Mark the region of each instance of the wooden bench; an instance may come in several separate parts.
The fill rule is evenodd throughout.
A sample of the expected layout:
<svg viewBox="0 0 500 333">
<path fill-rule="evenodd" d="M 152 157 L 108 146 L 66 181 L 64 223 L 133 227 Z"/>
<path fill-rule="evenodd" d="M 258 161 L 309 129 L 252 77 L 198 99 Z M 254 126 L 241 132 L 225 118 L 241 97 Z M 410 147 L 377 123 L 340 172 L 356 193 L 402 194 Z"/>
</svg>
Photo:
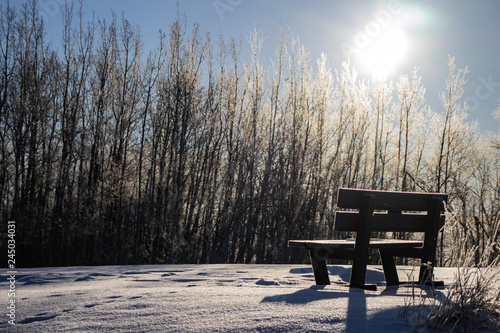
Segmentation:
<svg viewBox="0 0 500 333">
<path fill-rule="evenodd" d="M 369 257 L 369 248 L 375 248 L 379 250 L 386 282 L 388 286 L 399 284 L 394 257 L 402 257 L 419 258 L 421 262 L 418 283 L 427 283 L 433 279 L 432 268 L 435 263 L 438 232 L 445 223 L 444 204 L 448 199 L 448 194 L 380 191 L 340 188 L 338 192 L 334 229 L 338 231 L 351 231 L 356 232 L 356 238 L 351 240 L 289 240 L 288 247 L 302 247 L 308 249 L 317 285 L 330 285 L 326 263 L 327 258 L 352 260 L 350 287 L 369 289 L 376 289 L 376 285 L 365 285 L 366 270 Z M 419 232 L 425 234 L 422 241 L 371 238 L 371 232 Z"/>
</svg>

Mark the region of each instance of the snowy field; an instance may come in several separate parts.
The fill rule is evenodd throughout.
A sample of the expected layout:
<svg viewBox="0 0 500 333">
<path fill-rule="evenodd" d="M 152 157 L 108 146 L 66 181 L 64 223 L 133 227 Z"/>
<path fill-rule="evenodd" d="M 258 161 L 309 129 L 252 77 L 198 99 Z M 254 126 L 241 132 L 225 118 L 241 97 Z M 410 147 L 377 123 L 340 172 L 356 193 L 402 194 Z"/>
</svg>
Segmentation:
<svg viewBox="0 0 500 333">
<path fill-rule="evenodd" d="M 0 332 L 58 332 L 62 331 L 91 332 L 121 331 L 130 332 L 342 332 L 413 332 L 410 322 L 398 315 L 410 298 L 412 291 L 410 287 L 386 287 L 381 266 L 369 266 L 366 282 L 378 284 L 377 292 L 347 288 L 351 266 L 329 266 L 331 286 L 315 286 L 311 266 L 301 265 L 150 265 L 145 266 L 119 266 L 18 269 L 15 282 L 16 326 L 8 324 L 7 310 L 9 285 L 5 278 L 7 271 L 3 270 L 0 286 L 3 302 Z M 436 268 L 436 277 L 449 285 L 452 281 L 456 268 Z M 407 281 L 413 267 L 399 267 L 400 281 Z M 446 290 L 437 290 L 442 294 Z"/>
</svg>

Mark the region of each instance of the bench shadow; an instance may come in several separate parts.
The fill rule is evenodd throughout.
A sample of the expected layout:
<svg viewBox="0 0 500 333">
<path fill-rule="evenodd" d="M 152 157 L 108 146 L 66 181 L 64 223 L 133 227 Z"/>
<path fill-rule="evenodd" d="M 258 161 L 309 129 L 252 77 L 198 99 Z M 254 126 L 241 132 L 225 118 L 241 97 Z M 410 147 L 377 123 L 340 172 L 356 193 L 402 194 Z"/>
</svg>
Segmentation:
<svg viewBox="0 0 500 333">
<path fill-rule="evenodd" d="M 348 283 L 350 282 L 351 272 L 351 267 L 347 267 L 331 265 L 327 266 L 330 277 L 338 276 L 343 282 Z M 383 271 L 380 269 L 372 268 L 368 267 L 366 271 L 366 275 L 365 282 L 368 283 L 373 283 L 378 285 L 385 284 L 385 277 Z"/>
<path fill-rule="evenodd" d="M 341 287 L 341 290 L 332 290 L 324 286 L 312 285 L 311 287 L 299 290 L 289 294 L 264 297 L 260 303 L 273 302 L 280 302 L 288 304 L 306 304 L 317 301 L 333 299 L 347 299 L 347 305 L 345 321 L 345 332 L 368 332 L 378 328 L 390 329 L 394 326 L 404 330 L 408 329 L 407 324 L 405 320 L 397 317 L 398 313 L 404 306 L 404 302 L 395 305 L 379 312 L 381 316 L 394 318 L 394 322 L 380 323 L 376 317 L 368 318 L 367 311 L 367 299 L 371 297 L 400 296 L 401 298 L 408 297 L 408 293 L 397 293 L 403 288 L 417 288 L 419 293 L 421 292 L 430 297 L 433 293 L 439 297 L 443 297 L 442 292 L 415 285 L 386 286 L 383 271 L 379 269 L 368 268 L 366 279 L 367 283 L 377 283 L 380 292 L 374 292 L 356 288 L 349 288 L 348 285 L 350 278 L 351 268 L 340 266 L 328 266 L 330 278 L 339 277 L 341 281 L 333 281 L 332 285 Z M 311 266 L 301 268 L 292 268 L 289 273 L 302 275 L 303 277 L 314 278 Z"/>
<path fill-rule="evenodd" d="M 263 297 L 260 303 L 284 303 L 290 305 L 306 305 L 315 301 L 330 300 L 345 300 L 339 304 L 344 304 L 347 298 L 347 305 L 338 305 L 342 307 L 346 306 L 344 319 L 339 318 L 339 321 L 345 323 L 344 332 L 363 332 L 390 331 L 394 329 L 403 331 L 407 331 L 411 329 L 405 319 L 398 316 L 401 310 L 404 309 L 404 302 L 400 302 L 379 311 L 372 308 L 371 311 L 375 311 L 377 315 L 368 317 L 368 298 L 374 297 L 378 298 L 386 296 L 393 296 L 408 297 L 404 294 L 398 295 L 399 288 L 411 288 L 407 286 L 393 286 L 384 288 L 381 292 L 374 292 L 342 285 L 340 290 L 331 290 L 324 286 L 313 286 L 288 294 Z M 430 291 L 423 289 L 424 293 L 430 293 Z M 439 295 L 440 292 L 433 291 Z"/>
<path fill-rule="evenodd" d="M 339 277 L 342 282 L 349 283 L 351 274 L 351 267 L 338 266 L 334 265 L 327 265 L 328 272 L 331 279 L 333 283 L 337 282 L 331 278 Z M 368 267 L 366 273 L 366 283 L 373 283 L 379 285 L 385 285 L 385 277 L 382 269 L 376 268 L 372 268 Z M 311 267 L 304 267 L 302 268 L 294 268 L 290 269 L 290 274 L 300 274 L 306 277 L 311 278 L 315 278 Z"/>
<path fill-rule="evenodd" d="M 299 290 L 290 294 L 263 297 L 261 303 L 273 302 L 291 304 L 306 304 L 317 301 L 337 299 L 337 300 L 347 298 L 347 311 L 345 319 L 345 332 L 361 332 L 366 331 L 367 325 L 367 297 L 379 297 L 381 296 L 376 294 L 372 295 L 364 290 L 351 288 L 345 286 L 345 291 L 333 291 L 325 289 L 325 286 L 318 286 L 314 285 L 309 288 Z"/>
<path fill-rule="evenodd" d="M 348 307 L 346 317 L 346 323 L 345 332 L 367 332 L 367 307 L 366 300 L 367 296 L 364 289 L 350 289 L 348 299 Z"/>
<path fill-rule="evenodd" d="M 270 296 L 264 297 L 260 303 L 273 302 L 282 302 L 290 304 L 305 304 L 316 301 L 328 299 L 335 299 L 348 297 L 349 292 L 346 288 L 346 292 L 340 292 L 325 290 L 325 286 L 316 286 L 316 285 L 306 289 L 302 289 L 290 294 Z"/>
</svg>

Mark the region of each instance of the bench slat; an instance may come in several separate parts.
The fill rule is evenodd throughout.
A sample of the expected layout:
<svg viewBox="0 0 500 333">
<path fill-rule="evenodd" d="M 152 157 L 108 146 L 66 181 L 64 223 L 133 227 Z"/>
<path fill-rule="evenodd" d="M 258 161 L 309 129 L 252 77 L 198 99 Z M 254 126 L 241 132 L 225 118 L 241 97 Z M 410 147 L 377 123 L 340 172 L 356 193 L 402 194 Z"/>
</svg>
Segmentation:
<svg viewBox="0 0 500 333">
<path fill-rule="evenodd" d="M 374 213 L 371 231 L 378 232 L 425 232 L 427 217 L 429 216 L 421 214 L 398 214 Z M 347 211 L 336 211 L 334 230 L 341 231 L 357 231 L 358 226 L 357 226 L 359 214 L 360 213 Z M 444 215 L 442 215 L 441 223 L 444 223 Z M 438 227 L 441 228 L 442 224 Z"/>
<path fill-rule="evenodd" d="M 337 203 L 339 208 L 360 209 L 360 199 L 363 194 L 371 194 L 375 195 L 374 209 L 377 210 L 412 211 L 427 211 L 429 208 L 429 199 L 432 197 L 437 197 L 444 201 L 447 201 L 447 195 L 439 193 L 426 193 L 404 192 L 379 191 L 356 189 L 339 188 Z"/>
<path fill-rule="evenodd" d="M 301 247 L 309 249 L 312 249 L 320 247 L 331 249 L 341 249 L 354 248 L 355 240 L 351 239 L 352 240 L 291 240 L 287 243 L 289 247 Z M 378 239 L 370 239 L 369 248 L 395 249 L 412 248 L 419 247 L 423 247 L 423 242 L 419 241 L 408 240 Z"/>
</svg>

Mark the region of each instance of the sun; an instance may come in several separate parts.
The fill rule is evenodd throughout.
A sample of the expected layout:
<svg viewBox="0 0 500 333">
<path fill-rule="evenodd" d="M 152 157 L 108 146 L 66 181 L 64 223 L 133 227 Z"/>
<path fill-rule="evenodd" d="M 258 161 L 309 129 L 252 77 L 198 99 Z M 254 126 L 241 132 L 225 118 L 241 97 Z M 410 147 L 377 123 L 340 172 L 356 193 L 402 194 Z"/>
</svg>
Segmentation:
<svg viewBox="0 0 500 333">
<path fill-rule="evenodd" d="M 370 72 L 373 76 L 375 78 L 379 80 L 385 80 L 407 56 L 408 40 L 403 30 L 393 27 L 385 27 L 378 35 L 372 38 L 367 46 L 361 49 L 358 55 L 361 64 L 365 70 Z"/>
</svg>

